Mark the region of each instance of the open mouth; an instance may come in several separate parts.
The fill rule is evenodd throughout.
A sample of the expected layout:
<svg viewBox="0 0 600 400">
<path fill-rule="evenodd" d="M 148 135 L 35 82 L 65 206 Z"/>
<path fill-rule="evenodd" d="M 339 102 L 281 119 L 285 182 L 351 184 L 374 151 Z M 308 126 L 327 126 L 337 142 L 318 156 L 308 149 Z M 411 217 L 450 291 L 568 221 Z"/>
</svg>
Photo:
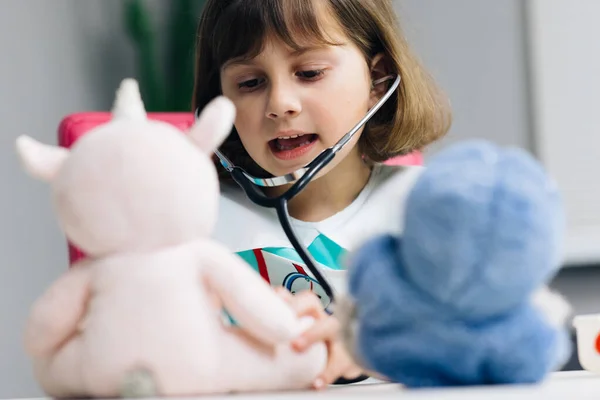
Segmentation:
<svg viewBox="0 0 600 400">
<path fill-rule="evenodd" d="M 285 160 L 289 160 L 297 158 L 303 155 L 310 150 L 318 138 L 318 134 L 302 134 L 298 135 L 277 138 L 269 141 L 269 146 L 274 155 L 278 158 Z"/>
</svg>

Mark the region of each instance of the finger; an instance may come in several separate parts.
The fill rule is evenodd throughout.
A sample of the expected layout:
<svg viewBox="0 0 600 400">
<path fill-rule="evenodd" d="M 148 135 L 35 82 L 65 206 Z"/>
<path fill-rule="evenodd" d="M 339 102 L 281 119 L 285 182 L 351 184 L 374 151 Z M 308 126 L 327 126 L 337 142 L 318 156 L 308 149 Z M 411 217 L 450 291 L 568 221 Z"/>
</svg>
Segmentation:
<svg viewBox="0 0 600 400">
<path fill-rule="evenodd" d="M 274 290 L 277 295 L 281 298 L 287 302 L 291 302 L 293 300 L 293 296 L 285 287 L 279 286 L 274 289 Z"/>
<path fill-rule="evenodd" d="M 325 368 L 321 374 L 317 378 L 314 382 L 313 385 L 315 389 L 319 390 L 334 382 L 338 377 L 342 376 L 344 371 L 347 366 L 344 362 L 343 357 L 340 353 L 340 351 L 335 343 L 329 346 L 329 355 L 327 363 Z"/>
<path fill-rule="evenodd" d="M 355 365 L 340 343 L 338 342 L 331 345 L 331 355 L 329 358 L 325 369 L 315 381 L 314 384 L 315 389 L 320 389 L 334 382 L 341 377 L 348 379 L 356 378 L 362 374 L 361 368 Z"/>
<path fill-rule="evenodd" d="M 295 295 L 292 306 L 293 306 L 298 316 L 307 316 L 312 317 L 318 320 L 326 318 L 328 315 L 324 312 L 323 306 L 321 302 L 315 294 L 309 291 L 305 291 Z"/>
<path fill-rule="evenodd" d="M 352 383 L 355 381 L 359 381 L 358 378 L 364 379 L 363 376 L 364 376 L 363 372 L 360 368 L 356 367 L 350 367 L 344 370 L 340 367 L 326 370 L 323 374 L 316 379 L 313 385 L 314 389 L 322 389 L 328 385 L 330 385 L 342 378 Z"/>
<path fill-rule="evenodd" d="M 297 351 L 302 352 L 315 343 L 323 341 L 332 341 L 337 339 L 340 327 L 339 323 L 336 318 L 328 317 L 318 321 L 292 342 L 292 347 Z"/>
<path fill-rule="evenodd" d="M 329 365 L 319 376 L 313 383 L 313 387 L 318 390 L 324 389 L 327 386 L 333 383 L 339 377 L 342 375 L 343 369 L 338 365 Z"/>
</svg>

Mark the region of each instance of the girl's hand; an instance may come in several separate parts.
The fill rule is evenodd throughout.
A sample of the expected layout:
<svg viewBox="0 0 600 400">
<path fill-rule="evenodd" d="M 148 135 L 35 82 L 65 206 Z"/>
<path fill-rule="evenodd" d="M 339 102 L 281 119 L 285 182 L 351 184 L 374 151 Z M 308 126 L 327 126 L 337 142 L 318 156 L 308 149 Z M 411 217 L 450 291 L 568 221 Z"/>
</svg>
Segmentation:
<svg viewBox="0 0 600 400">
<path fill-rule="evenodd" d="M 315 322 L 313 326 L 292 342 L 292 348 L 297 351 L 301 352 L 318 342 L 324 341 L 328 350 L 328 361 L 325 369 L 313 384 L 316 389 L 321 389 L 334 382 L 341 377 L 349 379 L 356 378 L 362 374 L 361 368 L 354 364 L 350 356 L 345 349 L 339 337 L 340 325 L 338 320 L 334 317 L 327 314 L 323 309 L 323 305 L 315 294 L 309 291 L 305 291 L 295 295 L 283 288 L 276 288 L 278 294 L 289 303 L 299 316 L 309 316 L 314 318 Z"/>
</svg>

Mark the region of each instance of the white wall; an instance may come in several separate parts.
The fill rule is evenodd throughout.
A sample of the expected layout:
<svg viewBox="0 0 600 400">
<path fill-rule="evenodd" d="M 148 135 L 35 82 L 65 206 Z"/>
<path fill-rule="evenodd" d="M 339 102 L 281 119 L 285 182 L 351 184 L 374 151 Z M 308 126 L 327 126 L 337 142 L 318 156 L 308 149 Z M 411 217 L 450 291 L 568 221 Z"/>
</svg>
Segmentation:
<svg viewBox="0 0 600 400">
<path fill-rule="evenodd" d="M 597 17 L 600 12 L 600 2 L 596 0 L 581 0 L 574 2 L 559 0 L 530 0 L 528 12 L 531 18 L 530 31 L 534 46 L 531 53 L 533 97 L 535 101 L 534 124 L 536 128 L 536 141 L 541 159 L 555 178 L 562 191 L 568 215 L 566 247 L 568 258 L 578 263 L 600 263 L 600 183 L 597 176 L 600 166 L 600 121 L 597 116 L 600 105 L 600 47 L 598 43 L 600 28 Z"/>
<path fill-rule="evenodd" d="M 527 70 L 524 56 L 526 48 L 523 8 L 523 0 L 396 0 L 397 8 L 405 33 L 428 69 L 450 97 L 454 113 L 454 123 L 447 137 L 430 149 L 435 151 L 451 143 L 467 138 L 480 137 L 489 139 L 501 145 L 512 145 L 527 148 L 531 148 L 531 139 L 527 82 Z"/>
<path fill-rule="evenodd" d="M 0 252 L 4 256 L 0 292 L 0 398 L 39 395 L 21 346 L 21 332 L 28 308 L 36 296 L 67 267 L 67 255 L 64 241 L 53 217 L 46 185 L 31 180 L 21 170 L 14 152 L 14 139 L 21 134 L 27 134 L 48 143 L 56 143 L 56 129 L 63 116 L 73 111 L 106 109 L 110 104 L 112 92 L 123 75 L 133 72 L 129 46 L 121 32 L 121 0 L 89 0 L 83 1 L 61 0 L 4 0 L 0 14 L 0 89 L 0 181 L 4 186 L 3 194 L 0 198 Z"/>
<path fill-rule="evenodd" d="M 54 220 L 46 186 L 29 178 L 21 171 L 14 154 L 14 140 L 18 134 L 28 134 L 47 143 L 55 143 L 57 125 L 63 116 L 74 111 L 108 109 L 120 79 L 135 73 L 131 48 L 122 31 L 122 0 L 3 0 L 0 17 L 0 113 L 0 180 L 6 186 L 0 199 L 0 249 L 5 257 L 0 292 L 0 398 L 38 396 L 40 392 L 34 383 L 28 363 L 21 349 L 20 334 L 29 305 L 67 266 L 67 255 L 64 240 Z M 452 98 L 456 119 L 450 135 L 435 148 L 466 137 L 486 137 L 499 143 L 530 147 L 530 126 L 522 5 L 519 0 L 396 0 L 409 36 L 426 63 Z M 573 273 L 557 281 L 581 310 L 597 310 L 594 282 L 600 282 L 597 271 L 588 268 L 585 273 Z M 169 0 L 144 0 L 162 15 Z"/>
</svg>

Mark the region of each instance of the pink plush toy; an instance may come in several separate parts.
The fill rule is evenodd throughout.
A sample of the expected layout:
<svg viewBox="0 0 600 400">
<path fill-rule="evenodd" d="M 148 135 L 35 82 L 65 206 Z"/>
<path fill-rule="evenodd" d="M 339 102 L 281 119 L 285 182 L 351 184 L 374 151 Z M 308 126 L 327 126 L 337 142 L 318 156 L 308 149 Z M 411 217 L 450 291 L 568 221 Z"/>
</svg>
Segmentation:
<svg viewBox="0 0 600 400">
<path fill-rule="evenodd" d="M 70 240 L 90 257 L 64 273 L 33 306 L 25 333 L 25 347 L 33 362 L 36 376 L 43 390 L 52 397 L 187 396 L 233 392 L 307 389 L 326 365 L 326 348 L 322 343 L 301 354 L 292 351 L 288 342 L 312 324 L 311 319 L 300 319 L 245 262 L 209 238 L 216 220 L 219 191 L 217 175 L 209 156 L 230 131 L 235 113 L 232 103 L 220 97 L 208 105 L 187 136 L 168 124 L 147 119 L 136 81 L 127 78 L 117 93 L 112 120 L 82 137 L 71 150 L 42 144 L 29 137 L 18 137 L 17 149 L 27 171 L 35 177 L 51 184 L 54 204 L 60 225 Z M 236 327 L 226 323 L 223 308 L 237 321 Z"/>
</svg>

